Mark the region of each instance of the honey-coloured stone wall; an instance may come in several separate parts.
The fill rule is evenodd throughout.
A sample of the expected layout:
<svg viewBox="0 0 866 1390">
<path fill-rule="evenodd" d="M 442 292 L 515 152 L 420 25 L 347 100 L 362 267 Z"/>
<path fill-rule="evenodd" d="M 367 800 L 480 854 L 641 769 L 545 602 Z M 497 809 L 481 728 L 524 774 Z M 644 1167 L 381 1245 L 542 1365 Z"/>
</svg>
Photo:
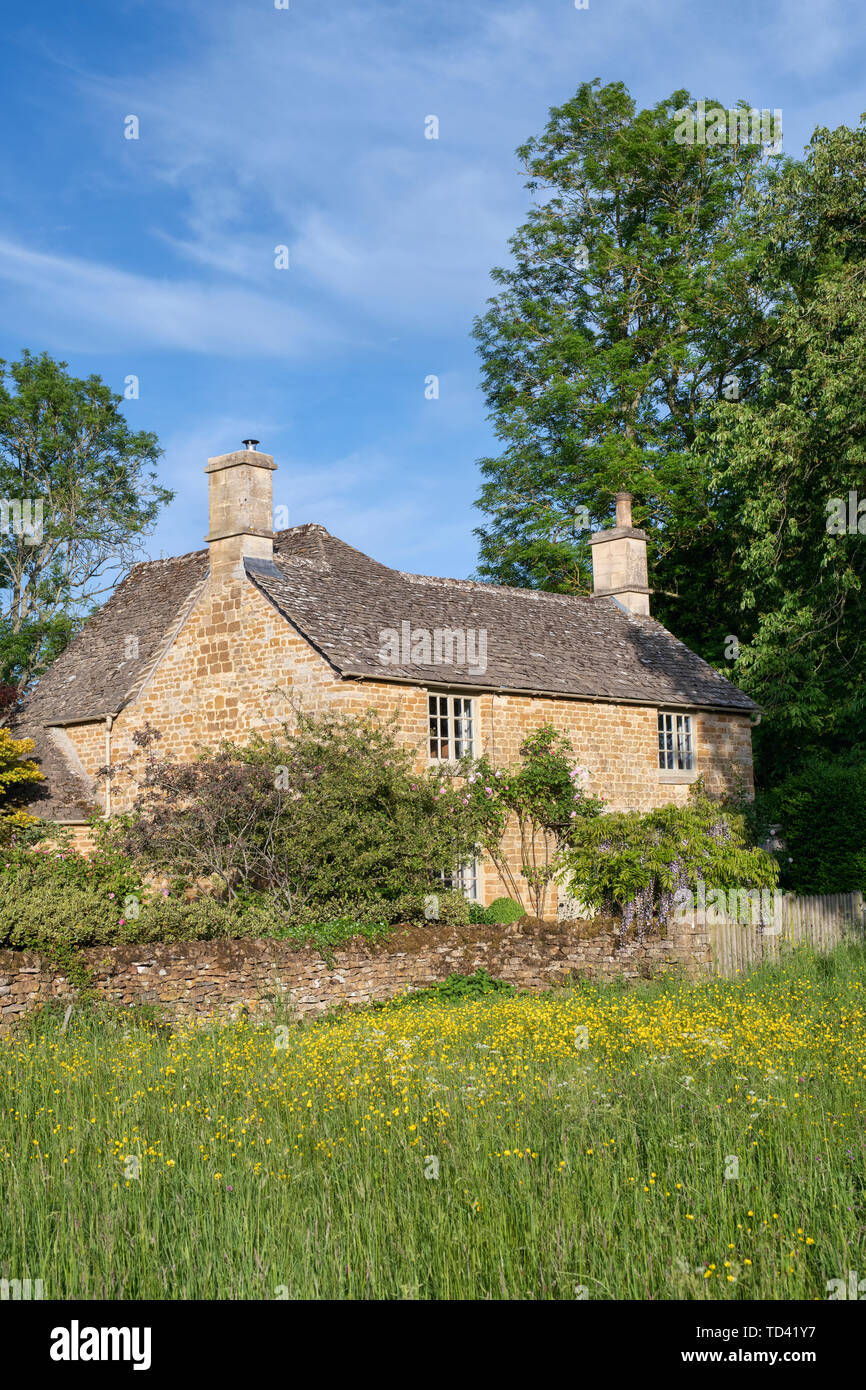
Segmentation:
<svg viewBox="0 0 866 1390">
<path fill-rule="evenodd" d="M 427 687 L 345 679 L 297 632 L 243 573 L 217 573 L 209 578 L 176 635 L 133 700 L 114 720 L 110 735 L 111 765 L 122 764 L 134 755 L 133 734 L 148 722 L 162 733 L 160 753 L 182 760 L 191 760 L 202 747 L 217 745 L 224 738 L 239 740 L 293 723 L 293 701 L 312 712 L 334 707 L 355 715 L 374 707 L 384 718 L 396 713 L 400 739 L 413 749 L 419 771 L 427 765 Z M 569 737 L 579 762 L 589 770 L 589 790 L 603 798 L 609 810 L 647 810 L 659 805 L 686 801 L 689 781 L 666 779 L 657 766 L 657 708 L 593 701 L 478 692 L 476 696 L 476 752 L 486 752 L 496 767 L 515 765 L 525 736 L 547 722 Z M 753 790 L 750 721 L 745 713 L 718 714 L 695 711 L 693 715 L 698 769 L 711 795 Z M 105 722 L 70 725 L 65 729 L 104 806 L 104 784 L 97 783 L 97 770 L 105 764 Z M 111 808 L 115 813 L 129 806 L 134 790 L 133 776 L 121 773 L 112 781 Z M 484 864 L 480 877 L 482 901 L 486 903 L 508 891 L 491 865 Z M 519 875 L 518 841 L 513 829 L 505 841 L 510 861 Z"/>
<path fill-rule="evenodd" d="M 286 942 L 260 939 L 91 948 L 81 953 L 92 972 L 96 994 L 114 1005 L 156 1004 L 167 1019 L 220 1019 L 245 1011 L 255 1017 L 267 1017 L 279 1004 L 300 1016 L 314 1016 L 341 1005 L 356 1005 L 387 1000 L 404 991 L 426 987 L 454 973 L 469 974 L 482 967 L 491 975 L 532 991 L 543 990 L 579 978 L 649 977 L 671 969 L 695 979 L 712 971 L 708 930 L 688 923 L 671 924 L 670 935 L 620 947 L 610 923 L 534 923 L 527 921 L 504 927 L 451 928 L 435 926 L 402 929 L 386 942 L 370 944 L 359 939 L 336 951 L 329 965 L 318 952 Z M 66 977 L 32 953 L 4 950 L 0 952 L 0 1029 L 50 1000 L 74 1000 L 75 990 Z"/>
</svg>

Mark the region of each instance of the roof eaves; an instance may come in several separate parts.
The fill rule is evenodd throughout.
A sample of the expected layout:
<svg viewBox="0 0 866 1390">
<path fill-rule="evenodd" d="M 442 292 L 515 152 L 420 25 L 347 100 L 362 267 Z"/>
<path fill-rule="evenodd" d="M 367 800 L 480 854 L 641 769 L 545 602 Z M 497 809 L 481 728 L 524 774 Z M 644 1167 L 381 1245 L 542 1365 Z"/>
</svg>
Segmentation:
<svg viewBox="0 0 866 1390">
<path fill-rule="evenodd" d="M 54 728 L 62 728 L 75 725 L 80 725 L 103 721 L 109 717 L 115 717 L 122 707 L 122 703 L 117 709 L 97 712 L 83 716 L 77 716 L 73 718 L 55 719 L 46 720 L 40 726 L 47 729 Z"/>
<path fill-rule="evenodd" d="M 743 697 L 750 705 L 705 703 L 678 697 L 666 697 L 662 700 L 612 695 L 595 695 L 564 690 L 550 689 L 545 690 L 499 685 L 482 685 L 475 682 L 459 682 L 443 680 L 413 678 L 407 675 L 399 676 L 380 675 L 376 673 L 344 670 L 342 674 L 343 678 L 366 682 L 387 683 L 426 688 L 453 688 L 457 686 L 483 693 L 526 696 L 534 698 L 565 699 L 581 702 L 600 703 L 656 708 L 681 708 L 706 712 L 751 714 L 760 708 L 747 696 Z"/>
</svg>

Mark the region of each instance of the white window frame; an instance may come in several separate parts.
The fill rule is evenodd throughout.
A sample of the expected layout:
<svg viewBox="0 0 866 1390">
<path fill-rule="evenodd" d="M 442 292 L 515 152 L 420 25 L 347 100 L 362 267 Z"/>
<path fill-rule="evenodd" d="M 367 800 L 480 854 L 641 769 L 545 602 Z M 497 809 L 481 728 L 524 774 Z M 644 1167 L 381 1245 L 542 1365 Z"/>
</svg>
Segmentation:
<svg viewBox="0 0 866 1390">
<path fill-rule="evenodd" d="M 439 882 L 446 891 L 461 891 L 468 901 L 478 903 L 483 902 L 483 890 L 481 858 L 476 856 L 454 872 L 449 874 L 444 872 L 439 874 Z"/>
<path fill-rule="evenodd" d="M 464 756 L 474 756 L 477 743 L 477 707 L 475 697 L 449 691 L 428 691 L 428 710 L 427 751 L 428 765 L 455 764 Z M 469 716 L 469 738 L 464 737 L 463 722 Z M 443 744 L 448 748 L 448 756 L 441 756 L 441 750 Z M 434 741 L 439 752 L 433 753 L 432 748 Z M 436 724 L 435 733 L 433 726 L 434 720 Z"/>
<path fill-rule="evenodd" d="M 659 709 L 657 713 L 657 752 L 659 780 L 665 782 L 683 782 L 696 781 L 698 774 L 696 717 L 690 711 Z"/>
</svg>

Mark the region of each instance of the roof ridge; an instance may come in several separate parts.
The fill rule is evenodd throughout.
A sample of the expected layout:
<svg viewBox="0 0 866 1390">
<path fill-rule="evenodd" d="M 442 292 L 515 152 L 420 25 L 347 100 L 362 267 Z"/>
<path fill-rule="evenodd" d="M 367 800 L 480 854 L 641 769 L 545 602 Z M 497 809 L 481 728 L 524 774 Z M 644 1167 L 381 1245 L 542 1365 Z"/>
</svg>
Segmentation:
<svg viewBox="0 0 866 1390">
<path fill-rule="evenodd" d="M 126 577 L 136 569 L 146 566 L 163 564 L 167 565 L 190 559 L 197 556 L 206 556 L 209 548 L 205 546 L 199 549 L 183 553 L 179 555 L 141 560 L 131 566 Z"/>
<path fill-rule="evenodd" d="M 321 523 L 313 522 L 307 522 L 273 531 L 274 536 L 287 535 L 293 532 L 314 530 L 325 533 L 330 536 L 332 534 Z"/>
<path fill-rule="evenodd" d="M 319 540 L 319 551 L 324 563 L 329 564 L 327 542 L 331 542 L 342 550 L 358 557 L 379 572 L 384 571 L 395 576 L 398 572 L 332 533 L 323 524 L 310 522 L 274 533 L 275 542 L 279 536 L 287 537 L 294 533 L 315 534 Z M 274 559 L 278 563 L 289 563 L 299 557 L 275 553 Z"/>
<path fill-rule="evenodd" d="M 598 597 L 594 595 L 564 594 L 556 592 L 522 587 L 493 584 L 479 580 L 425 575 L 402 571 L 393 571 L 402 578 L 415 582 L 446 587 L 450 586 L 488 593 L 514 594 L 535 599 L 557 600 L 567 603 L 577 601 L 598 602 Z"/>
<path fill-rule="evenodd" d="M 130 568 L 125 578 L 136 569 L 147 566 L 161 564 L 166 565 L 189 560 L 195 557 L 206 557 L 210 548 L 206 545 L 200 548 L 171 556 L 163 556 L 136 561 Z M 316 531 L 338 540 L 320 523 L 308 522 L 274 531 L 273 535 L 275 542 L 278 538 L 290 536 L 294 533 L 306 531 Z"/>
</svg>

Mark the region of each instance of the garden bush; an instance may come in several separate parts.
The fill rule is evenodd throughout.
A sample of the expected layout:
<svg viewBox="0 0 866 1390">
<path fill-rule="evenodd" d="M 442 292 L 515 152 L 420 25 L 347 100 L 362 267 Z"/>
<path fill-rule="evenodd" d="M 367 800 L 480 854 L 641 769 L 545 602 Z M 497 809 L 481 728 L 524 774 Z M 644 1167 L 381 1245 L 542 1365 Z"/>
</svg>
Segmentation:
<svg viewBox="0 0 866 1390">
<path fill-rule="evenodd" d="M 622 940 L 633 926 L 639 941 L 656 925 L 668 923 L 683 892 L 696 892 L 700 880 L 710 889 L 774 888 L 778 878 L 778 864 L 768 853 L 750 845 L 744 817 L 710 800 L 699 785 L 686 805 L 661 807 L 646 813 L 612 813 L 579 822 L 570 845 L 560 856 L 558 878 L 574 896 L 602 913 L 620 917 Z"/>
<path fill-rule="evenodd" d="M 398 743 L 393 725 L 380 722 L 373 711 L 357 718 L 334 713 L 312 716 L 298 710 L 296 727 L 242 746 L 226 742 L 183 765 L 159 756 L 160 732 L 147 726 L 134 734 L 131 757 L 101 771 L 109 780 L 129 778 L 137 790 L 133 810 L 93 825 L 98 847 L 90 858 L 76 853 L 61 832 L 37 848 L 13 845 L 0 858 L 0 877 L 15 881 L 20 903 L 8 905 L 4 940 L 33 944 L 50 938 L 76 945 L 257 935 L 332 945 L 358 934 L 376 939 L 399 924 L 465 926 L 473 922 L 510 923 L 525 915 L 521 888 L 539 913 L 552 883 L 557 854 L 583 820 L 598 816 L 602 803 L 586 791 L 587 771 L 574 765 L 569 741 L 546 724 L 522 741 L 517 769 L 493 769 L 484 758 L 416 771 L 413 751 Z M 499 899 L 488 913 L 456 891 L 439 887 L 439 880 L 483 851 L 507 875 L 512 897 Z M 514 820 L 518 826 L 522 868 L 514 873 L 502 854 L 502 834 Z M 38 908 L 28 927 L 28 897 L 50 903 L 50 913 Z M 167 886 L 158 891 L 148 885 L 156 873 Z"/>
<path fill-rule="evenodd" d="M 380 721 L 373 711 L 354 717 L 333 713 L 312 716 L 298 710 L 296 726 L 267 739 L 258 736 L 243 746 L 226 742 L 185 765 L 158 756 L 159 731 L 146 727 L 133 736 L 137 751 L 126 763 L 104 770 L 106 775 L 136 778 L 138 795 L 133 812 L 114 821 L 114 843 L 137 863 L 192 880 L 203 875 L 221 883 L 229 899 L 244 891 L 268 891 L 291 913 L 319 903 L 398 903 L 406 892 L 422 900 L 435 890 L 436 880 L 483 852 L 492 860 L 516 902 L 524 896 L 539 916 L 553 881 L 555 855 L 582 819 L 597 816 L 603 803 L 587 791 L 587 770 L 575 765 L 569 740 L 545 724 L 522 742 L 518 767 L 494 769 L 485 757 L 416 771 L 413 751 L 398 742 L 393 724 Z M 519 871 L 502 852 L 502 837 L 508 822 L 516 822 L 521 862 Z M 463 906 L 451 902 L 439 920 L 468 922 Z M 425 916 L 413 905 L 413 917 Z"/>
<path fill-rule="evenodd" d="M 506 896 L 495 899 L 484 912 L 482 920 L 486 923 L 507 925 L 515 922 L 527 915 L 523 906 L 512 898 Z"/>
<path fill-rule="evenodd" d="M 433 925 L 466 925 L 470 923 L 470 904 L 462 892 L 455 890 L 448 890 L 432 885 L 426 893 L 413 893 L 401 895 L 394 907 L 390 921 Z"/>
<path fill-rule="evenodd" d="M 42 825 L 41 821 L 27 812 L 20 803 L 36 796 L 44 778 L 37 765 L 29 756 L 35 746 L 31 739 L 16 740 L 6 727 L 0 729 L 0 846 L 14 844 L 16 840 L 28 837 Z"/>
<path fill-rule="evenodd" d="M 782 887 L 804 894 L 834 894 L 866 889 L 866 753 L 856 752 L 833 758 L 814 757 L 759 800 L 763 820 L 781 825 L 785 848 L 780 854 Z"/>
<path fill-rule="evenodd" d="M 554 883 L 559 853 L 568 845 L 578 825 L 600 815 L 604 802 L 588 791 L 589 771 L 575 763 L 571 742 L 548 723 L 528 734 L 519 747 L 520 763 L 512 769 L 494 768 L 486 756 L 462 759 L 456 774 L 462 781 L 463 804 L 474 812 L 476 842 L 493 864 L 515 902 L 526 901 L 536 918 L 543 918 L 548 894 Z M 520 865 L 518 871 L 503 848 L 503 834 L 510 821 L 516 826 Z"/>
<path fill-rule="evenodd" d="M 141 899 L 134 893 L 122 899 L 93 883 L 80 884 L 48 879 L 43 868 L 36 883 L 21 874 L 0 873 L 0 946 L 41 951 L 55 954 L 90 946 L 207 939 L 250 934 L 242 912 L 205 897 L 191 902 L 174 898 Z"/>
<path fill-rule="evenodd" d="M 88 857 L 71 848 L 65 835 L 52 833 L 52 838 L 33 845 L 8 846 L 0 851 L 0 879 L 8 876 L 17 880 L 21 894 L 38 892 L 41 886 L 65 885 L 70 888 L 92 888 L 103 892 L 107 900 L 116 904 L 116 918 L 123 916 L 120 907 L 128 895 L 142 896 L 142 875 L 126 856 L 107 844 Z"/>
<path fill-rule="evenodd" d="M 371 940 L 385 938 L 397 925 L 461 925 L 469 922 L 469 905 L 463 894 L 449 889 L 435 893 L 439 917 L 427 920 L 427 895 L 402 893 L 396 900 L 339 898 L 305 904 L 291 913 L 271 894 L 249 891 L 224 902 L 206 894 L 193 898 L 143 887 L 132 869 L 116 854 L 97 855 L 93 862 L 71 851 L 44 847 L 6 855 L 0 862 L 0 946 L 36 950 L 58 957 L 88 946 L 267 936 L 328 949 L 358 936 Z"/>
<path fill-rule="evenodd" d="M 259 934 L 256 930 L 256 919 L 252 913 L 245 913 L 236 905 L 225 904 L 207 896 L 190 901 L 182 899 L 160 897 L 144 903 L 137 919 L 127 919 L 118 930 L 117 941 L 131 944 L 232 938 Z"/>
<path fill-rule="evenodd" d="M 117 941 L 119 937 L 119 914 L 114 902 L 99 888 L 42 879 L 37 885 L 27 882 L 23 875 L 4 873 L 0 877 L 0 947 L 35 950 L 72 949 Z"/>
<path fill-rule="evenodd" d="M 109 770 L 111 777 L 137 776 L 138 797 L 132 813 L 117 819 L 112 830 L 114 844 L 138 865 L 194 880 L 205 875 L 222 884 L 228 899 L 249 891 L 269 892 L 289 914 L 316 904 L 397 902 L 403 893 L 427 894 L 433 881 L 476 853 L 478 812 L 453 777 L 435 767 L 419 774 L 413 767 L 413 751 L 397 743 L 393 725 L 380 722 L 372 712 L 355 718 L 333 713 L 316 716 L 297 713 L 297 726 L 267 740 L 259 736 L 243 747 L 228 742 L 185 765 L 158 756 L 159 731 L 145 728 L 133 736 L 138 750 L 128 762 Z"/>
</svg>

